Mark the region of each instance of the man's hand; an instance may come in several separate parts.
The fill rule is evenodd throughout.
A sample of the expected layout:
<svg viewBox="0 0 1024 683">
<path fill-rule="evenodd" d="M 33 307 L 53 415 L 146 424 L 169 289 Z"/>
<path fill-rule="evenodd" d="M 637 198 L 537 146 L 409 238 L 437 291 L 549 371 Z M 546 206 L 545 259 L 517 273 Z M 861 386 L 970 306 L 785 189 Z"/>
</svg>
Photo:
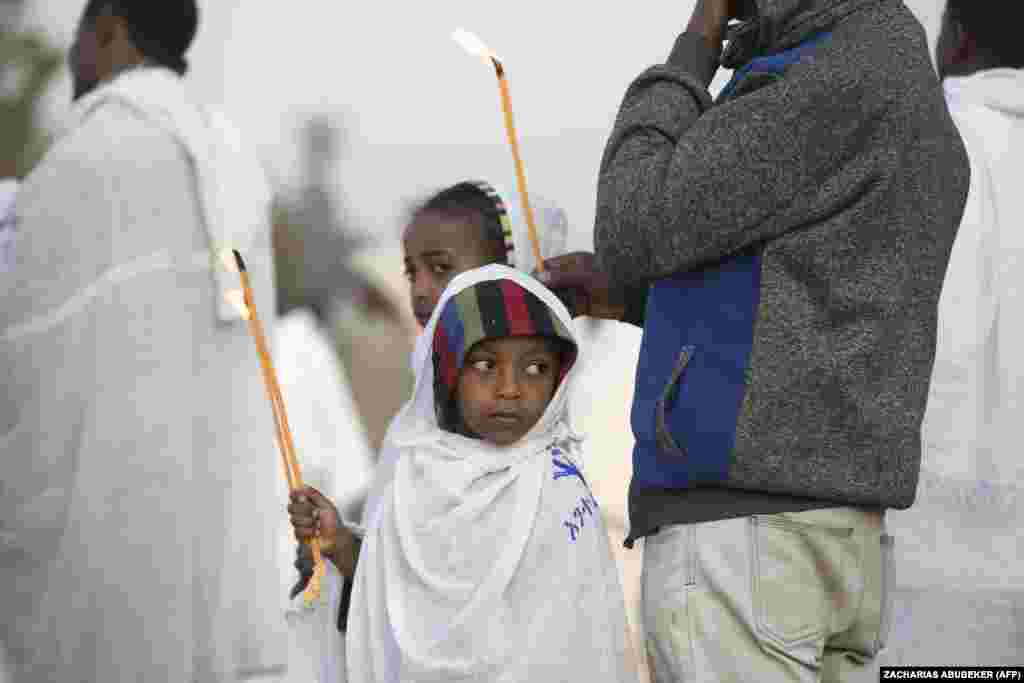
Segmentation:
<svg viewBox="0 0 1024 683">
<path fill-rule="evenodd" d="M 610 320 L 621 320 L 625 310 L 625 303 L 620 293 L 611 289 L 609 277 L 598 269 L 594 254 L 587 252 L 574 252 L 544 261 L 545 271 L 537 277 L 552 290 L 568 290 L 572 292 L 575 305 L 574 316 L 586 316 Z"/>
<path fill-rule="evenodd" d="M 351 577 L 354 572 L 357 552 L 355 536 L 340 522 L 340 515 L 333 503 L 314 488 L 308 486 L 290 493 L 291 503 L 287 506 L 296 539 L 301 543 L 306 543 L 315 536 L 320 539 L 322 552 L 335 564 L 343 575 Z"/>
<path fill-rule="evenodd" d="M 721 53 L 725 32 L 730 20 L 739 19 L 748 14 L 747 7 L 750 3 L 743 0 L 698 0 L 686 31 L 702 34 L 712 50 L 717 54 Z"/>
</svg>

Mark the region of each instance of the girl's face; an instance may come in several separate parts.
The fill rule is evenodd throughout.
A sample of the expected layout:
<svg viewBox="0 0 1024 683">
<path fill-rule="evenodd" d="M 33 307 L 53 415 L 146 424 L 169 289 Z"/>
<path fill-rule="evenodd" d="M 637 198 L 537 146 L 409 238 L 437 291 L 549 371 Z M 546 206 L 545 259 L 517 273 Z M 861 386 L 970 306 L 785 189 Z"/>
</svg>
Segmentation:
<svg viewBox="0 0 1024 683">
<path fill-rule="evenodd" d="M 556 390 L 561 368 L 561 357 L 554 342 L 544 337 L 524 337 L 491 338 L 476 344 L 466 356 L 459 377 L 456 395 L 463 426 L 471 433 L 486 441 L 502 446 L 514 443 L 527 434 L 543 415 Z"/>
<path fill-rule="evenodd" d="M 421 326 L 425 326 L 443 291 L 451 279 L 462 272 L 487 265 L 498 261 L 494 247 L 485 240 L 480 223 L 469 215 L 451 215 L 445 212 L 425 211 L 416 215 L 405 231 L 403 238 L 405 273 L 411 287 L 411 301 L 414 314 Z"/>
</svg>

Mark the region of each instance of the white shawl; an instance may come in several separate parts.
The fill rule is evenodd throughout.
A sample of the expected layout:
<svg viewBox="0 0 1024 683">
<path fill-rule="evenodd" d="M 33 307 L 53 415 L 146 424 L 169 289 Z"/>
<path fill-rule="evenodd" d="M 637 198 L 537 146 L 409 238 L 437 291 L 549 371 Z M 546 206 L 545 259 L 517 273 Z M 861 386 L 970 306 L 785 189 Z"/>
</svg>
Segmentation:
<svg viewBox="0 0 1024 683">
<path fill-rule="evenodd" d="M 528 275 L 503 266 L 490 266 L 456 276 L 446 289 L 416 348 L 417 378 L 413 397 L 395 419 L 387 443 L 398 452 L 393 481 L 386 485 L 361 551 L 353 593 L 347 633 L 348 680 L 352 683 L 407 683 L 433 681 L 568 681 L 617 682 L 635 680 L 627 665 L 623 598 L 601 514 L 583 476 L 583 443 L 570 426 L 568 398 L 579 364 L 569 370 L 539 423 L 519 442 L 505 449 L 440 430 L 437 425 L 433 398 L 434 374 L 430 342 L 441 311 L 454 294 L 481 281 L 512 279 L 545 302 L 571 331 L 574 327 L 568 312 L 554 295 Z"/>
</svg>

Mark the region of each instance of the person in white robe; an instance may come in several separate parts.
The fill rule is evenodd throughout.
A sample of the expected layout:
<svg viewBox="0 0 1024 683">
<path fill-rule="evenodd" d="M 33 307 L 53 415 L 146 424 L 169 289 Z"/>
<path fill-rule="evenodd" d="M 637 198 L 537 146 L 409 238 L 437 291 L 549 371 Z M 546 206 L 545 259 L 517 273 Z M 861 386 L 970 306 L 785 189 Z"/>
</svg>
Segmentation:
<svg viewBox="0 0 1024 683">
<path fill-rule="evenodd" d="M 90 1 L 83 16 L 72 52 L 76 99 L 71 126 L 19 190 L 10 268 L 0 275 L 0 528 L 0 631 L 13 683 L 44 681 L 194 683 L 272 679 L 283 674 L 285 633 L 274 550 L 281 514 L 281 461 L 275 449 L 272 416 L 250 332 L 223 296 L 240 281 L 216 259 L 226 247 L 240 250 L 250 270 L 259 315 L 272 326 L 274 309 L 267 181 L 226 120 L 193 102 L 181 77 L 196 22 L 195 2 L 118 2 Z"/>
<path fill-rule="evenodd" d="M 1024 340 L 1024 313 L 1019 300 L 1024 291 L 1024 195 L 1019 188 L 1024 156 L 1024 51 L 1015 30 L 992 2 L 949 0 L 945 12 L 936 56 L 948 106 L 966 147 L 970 163 L 970 190 L 939 302 L 937 349 L 922 432 L 922 464 L 918 500 L 909 511 L 891 511 L 890 525 L 903 540 L 897 559 L 895 618 L 890 646 L 883 663 L 915 665 L 949 664 L 986 666 L 1019 664 L 1024 645 L 1024 495 L 1024 462 L 1016 452 L 1022 436 L 1021 411 L 1024 407 L 1024 357 L 1017 351 Z"/>
</svg>

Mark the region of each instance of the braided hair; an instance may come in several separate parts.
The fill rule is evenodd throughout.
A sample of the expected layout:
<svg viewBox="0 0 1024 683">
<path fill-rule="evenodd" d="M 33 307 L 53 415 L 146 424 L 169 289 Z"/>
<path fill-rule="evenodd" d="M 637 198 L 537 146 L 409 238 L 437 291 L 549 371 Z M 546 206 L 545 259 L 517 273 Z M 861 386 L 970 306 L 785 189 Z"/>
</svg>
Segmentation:
<svg viewBox="0 0 1024 683">
<path fill-rule="evenodd" d="M 512 249 L 511 233 L 504 204 L 497 192 L 488 184 L 482 181 L 464 181 L 448 187 L 436 193 L 416 209 L 415 214 L 431 211 L 455 217 L 479 221 L 485 242 L 493 248 L 492 254 L 500 255 L 491 262 L 504 265 L 511 265 L 510 253 Z"/>
</svg>

